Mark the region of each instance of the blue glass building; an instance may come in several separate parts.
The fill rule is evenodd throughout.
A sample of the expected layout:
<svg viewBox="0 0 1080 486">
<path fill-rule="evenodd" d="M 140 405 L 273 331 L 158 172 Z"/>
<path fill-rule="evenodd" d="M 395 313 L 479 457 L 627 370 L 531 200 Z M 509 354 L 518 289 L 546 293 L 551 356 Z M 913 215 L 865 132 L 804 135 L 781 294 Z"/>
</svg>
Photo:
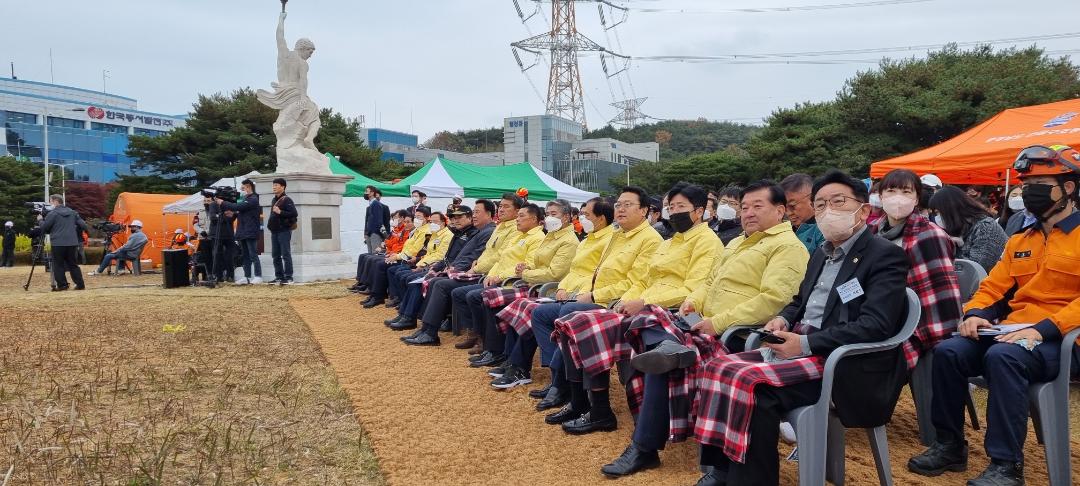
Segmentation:
<svg viewBox="0 0 1080 486">
<path fill-rule="evenodd" d="M 37 162 L 44 161 L 46 123 L 48 135 L 49 163 L 55 165 L 65 165 L 75 181 L 111 182 L 121 175 L 133 174 L 132 160 L 125 155 L 131 135 L 159 136 L 185 124 L 186 116 L 166 115 L 138 110 L 136 99 L 78 88 L 0 77 L 0 153 Z"/>
<path fill-rule="evenodd" d="M 360 129 L 360 137 L 368 147 L 379 148 L 382 150 L 382 160 L 391 160 L 399 162 L 404 162 L 406 153 L 411 149 L 417 148 L 418 144 L 418 139 L 417 135 L 378 128 Z"/>
</svg>

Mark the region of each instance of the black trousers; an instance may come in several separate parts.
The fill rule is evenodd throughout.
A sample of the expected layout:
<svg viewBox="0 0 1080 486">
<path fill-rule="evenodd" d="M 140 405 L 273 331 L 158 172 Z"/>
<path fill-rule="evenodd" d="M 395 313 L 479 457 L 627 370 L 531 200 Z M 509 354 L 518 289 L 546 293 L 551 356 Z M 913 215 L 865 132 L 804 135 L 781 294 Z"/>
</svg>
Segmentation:
<svg viewBox="0 0 1080 486">
<path fill-rule="evenodd" d="M 52 262 L 52 272 L 57 288 L 65 288 L 69 286 L 65 273 L 70 272 L 72 280 L 77 287 L 84 287 L 84 282 L 77 262 L 78 246 L 53 246 L 51 250 Z"/>
<path fill-rule="evenodd" d="M 0 257 L 0 267 L 9 267 L 14 266 L 14 248 L 12 247 L 10 248 L 4 248 Z"/>
<path fill-rule="evenodd" d="M 357 265 L 356 278 L 357 282 L 370 286 L 370 274 L 371 270 L 376 263 L 384 261 L 386 255 L 380 254 L 361 254 L 358 259 Z"/>
<path fill-rule="evenodd" d="M 721 447 L 702 445 L 701 452 L 701 464 L 713 466 L 722 478 L 726 470 L 727 486 L 776 486 L 779 482 L 779 455 L 778 450 L 779 426 L 785 413 L 796 408 L 810 405 L 816 402 L 820 396 L 821 384 L 820 379 L 795 385 L 776 387 L 760 384 L 755 387 L 755 406 L 750 419 L 750 440 L 744 463 L 740 464 L 729 459 Z"/>
<path fill-rule="evenodd" d="M 422 320 L 424 323 L 438 327 L 451 310 L 451 292 L 455 289 L 470 285 L 472 282 L 463 282 L 447 278 L 435 278 L 428 284 L 428 292 L 426 300 L 426 306 L 423 310 L 422 315 Z"/>
<path fill-rule="evenodd" d="M 213 274 L 218 281 L 224 281 L 226 278 L 233 279 L 235 270 L 235 255 L 236 245 L 234 240 L 230 238 L 228 239 L 222 239 L 214 240 Z"/>
</svg>

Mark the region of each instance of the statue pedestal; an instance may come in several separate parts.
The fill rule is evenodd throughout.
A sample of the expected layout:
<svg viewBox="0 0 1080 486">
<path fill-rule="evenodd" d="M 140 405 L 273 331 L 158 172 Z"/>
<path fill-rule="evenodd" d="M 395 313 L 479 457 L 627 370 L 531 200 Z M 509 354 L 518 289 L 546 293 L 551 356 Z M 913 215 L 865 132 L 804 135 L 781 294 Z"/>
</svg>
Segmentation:
<svg viewBox="0 0 1080 486">
<path fill-rule="evenodd" d="M 263 211 L 264 223 L 269 220 L 271 202 L 273 198 L 272 183 L 273 179 L 280 177 L 287 181 L 286 195 L 294 201 L 298 214 L 297 229 L 292 232 L 291 243 L 293 266 L 293 278 L 295 282 L 310 282 L 328 280 L 336 280 L 355 277 L 355 264 L 348 255 L 341 250 L 340 229 L 340 210 L 345 184 L 353 178 L 347 176 L 300 173 L 255 175 L 250 178 L 256 185 Z M 264 279 L 268 281 L 274 278 L 271 235 L 267 229 L 264 233 L 264 252 L 260 258 Z"/>
</svg>

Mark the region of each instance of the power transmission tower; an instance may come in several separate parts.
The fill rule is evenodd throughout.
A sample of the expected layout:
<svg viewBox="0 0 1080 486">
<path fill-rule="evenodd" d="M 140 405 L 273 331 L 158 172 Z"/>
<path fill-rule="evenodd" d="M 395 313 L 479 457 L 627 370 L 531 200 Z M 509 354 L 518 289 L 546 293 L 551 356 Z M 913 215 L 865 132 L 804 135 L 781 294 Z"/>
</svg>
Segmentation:
<svg viewBox="0 0 1080 486">
<path fill-rule="evenodd" d="M 628 57 L 612 52 L 578 32 L 576 26 L 575 0 L 551 0 L 551 27 L 550 31 L 511 44 L 520 67 L 524 71 L 533 66 L 525 67 L 517 53 L 517 49 L 540 56 L 543 51 L 550 52 L 550 71 L 546 104 L 546 113 L 569 119 L 587 127 L 584 105 L 584 99 L 578 61 L 578 53 L 584 51 L 593 51 L 628 60 Z"/>
<path fill-rule="evenodd" d="M 618 109 L 619 113 L 616 117 L 609 121 L 609 124 L 627 129 L 634 129 L 638 124 L 639 120 L 643 121 L 650 118 L 640 111 L 640 106 L 648 99 L 643 97 L 614 102 L 609 105 Z"/>
</svg>

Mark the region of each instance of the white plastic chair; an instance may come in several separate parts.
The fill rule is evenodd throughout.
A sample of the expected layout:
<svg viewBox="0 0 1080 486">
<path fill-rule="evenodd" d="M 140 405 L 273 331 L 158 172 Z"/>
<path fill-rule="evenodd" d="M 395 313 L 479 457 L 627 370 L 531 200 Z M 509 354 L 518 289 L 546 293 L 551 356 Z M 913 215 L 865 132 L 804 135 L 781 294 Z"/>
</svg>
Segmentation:
<svg viewBox="0 0 1080 486">
<path fill-rule="evenodd" d="M 787 419 L 795 428 L 799 443 L 799 486 L 825 486 L 827 468 L 832 482 L 838 486 L 842 486 L 844 482 L 844 427 L 836 417 L 831 414 L 832 388 L 836 367 L 842 358 L 894 349 L 909 339 L 920 321 L 921 307 L 918 297 L 911 289 L 906 289 L 908 303 L 906 320 L 900 331 L 893 337 L 882 342 L 844 345 L 831 352 L 826 362 L 821 382 L 822 386 L 819 400 L 813 405 L 798 408 L 787 413 Z M 884 486 L 893 486 L 885 426 L 866 429 L 875 460 L 880 484 Z"/>
</svg>

